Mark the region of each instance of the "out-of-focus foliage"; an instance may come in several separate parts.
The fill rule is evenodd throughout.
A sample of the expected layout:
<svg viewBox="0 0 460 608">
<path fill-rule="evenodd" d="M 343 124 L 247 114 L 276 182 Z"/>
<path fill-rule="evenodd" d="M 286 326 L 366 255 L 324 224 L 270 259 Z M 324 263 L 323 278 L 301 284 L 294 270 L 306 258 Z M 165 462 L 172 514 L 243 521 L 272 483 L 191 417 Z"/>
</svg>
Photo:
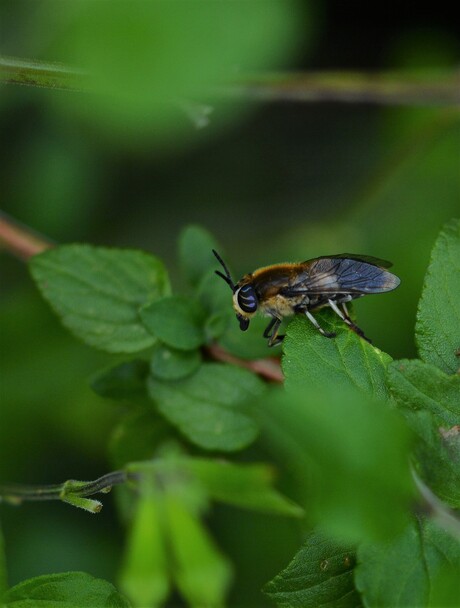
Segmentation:
<svg viewBox="0 0 460 608">
<path fill-rule="evenodd" d="M 52 0 L 44 0 L 37 13 L 37 29 L 43 31 L 42 38 L 47 52 L 56 59 L 85 70 L 88 75 L 88 87 L 91 92 L 82 99 L 71 95 L 62 97 L 64 111 L 82 115 L 94 127 L 115 138 L 142 139 L 155 137 L 156 143 L 168 148 L 174 140 L 192 136 L 185 115 L 197 114 L 196 120 L 200 122 L 200 105 L 218 88 L 229 84 L 239 75 L 283 64 L 297 50 L 300 40 L 299 18 L 303 13 L 298 2 L 274 0 L 262 3 L 256 0 L 235 0 L 223 3 L 205 0 L 199 2 L 159 0 L 153 2 L 116 0 L 110 3 L 76 0 L 70 4 Z M 235 105 L 226 120 L 235 115 Z M 177 119 L 181 112 L 185 117 Z"/>
</svg>

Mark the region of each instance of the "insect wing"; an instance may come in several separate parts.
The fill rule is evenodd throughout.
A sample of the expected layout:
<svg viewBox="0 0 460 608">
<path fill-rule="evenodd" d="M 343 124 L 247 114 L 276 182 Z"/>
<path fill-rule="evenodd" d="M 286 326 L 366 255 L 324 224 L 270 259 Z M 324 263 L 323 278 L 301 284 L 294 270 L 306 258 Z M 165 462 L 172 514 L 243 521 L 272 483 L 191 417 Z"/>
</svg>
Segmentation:
<svg viewBox="0 0 460 608">
<path fill-rule="evenodd" d="M 364 294 L 385 292 L 396 288 L 400 282 L 399 278 L 382 268 L 370 263 L 352 258 L 331 257 L 318 258 L 305 263 L 306 269 L 299 276 L 297 281 L 284 291 L 284 295 L 291 296 L 302 294 L 324 294 L 331 293 Z"/>
<path fill-rule="evenodd" d="M 389 268 L 393 266 L 392 262 L 371 256 L 359 254 L 344 253 L 333 255 L 323 256 L 308 260 L 302 263 L 306 264 L 322 259 L 349 259 L 366 262 L 373 265 L 385 268 Z"/>
</svg>

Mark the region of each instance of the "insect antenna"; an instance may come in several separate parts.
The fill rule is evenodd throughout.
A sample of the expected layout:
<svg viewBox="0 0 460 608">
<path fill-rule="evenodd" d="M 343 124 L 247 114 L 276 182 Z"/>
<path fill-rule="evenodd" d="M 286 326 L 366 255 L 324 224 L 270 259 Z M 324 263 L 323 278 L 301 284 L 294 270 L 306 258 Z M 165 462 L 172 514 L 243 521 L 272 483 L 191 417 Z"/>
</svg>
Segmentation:
<svg viewBox="0 0 460 608">
<path fill-rule="evenodd" d="M 226 265 L 218 253 L 213 249 L 212 251 L 215 256 L 219 262 L 222 266 L 225 272 L 225 276 L 222 272 L 218 271 L 214 272 L 219 276 L 229 285 L 233 292 L 235 292 L 236 288 L 236 286 L 233 281 L 231 277 L 230 273 Z"/>
</svg>

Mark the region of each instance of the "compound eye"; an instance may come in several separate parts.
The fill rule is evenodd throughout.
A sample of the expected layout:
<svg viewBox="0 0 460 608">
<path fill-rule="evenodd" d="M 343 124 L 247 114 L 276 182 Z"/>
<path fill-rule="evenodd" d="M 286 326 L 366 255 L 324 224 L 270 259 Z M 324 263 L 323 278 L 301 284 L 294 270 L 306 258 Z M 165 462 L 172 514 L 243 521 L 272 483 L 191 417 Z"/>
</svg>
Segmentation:
<svg viewBox="0 0 460 608">
<path fill-rule="evenodd" d="M 237 298 L 239 307 L 246 313 L 254 313 L 257 309 L 258 303 L 255 291 L 252 285 L 244 285 L 239 290 Z"/>
</svg>

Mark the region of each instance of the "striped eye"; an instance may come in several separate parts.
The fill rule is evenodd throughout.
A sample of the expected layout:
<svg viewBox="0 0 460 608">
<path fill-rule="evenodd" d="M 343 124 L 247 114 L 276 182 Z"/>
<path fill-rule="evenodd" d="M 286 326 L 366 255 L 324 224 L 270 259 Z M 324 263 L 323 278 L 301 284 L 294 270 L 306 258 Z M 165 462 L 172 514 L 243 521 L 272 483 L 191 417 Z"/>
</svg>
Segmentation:
<svg viewBox="0 0 460 608">
<path fill-rule="evenodd" d="M 247 313 L 254 313 L 257 309 L 258 303 L 255 291 L 252 285 L 248 284 L 241 287 L 239 291 L 237 297 L 239 307 L 240 306 L 241 310 Z"/>
</svg>

